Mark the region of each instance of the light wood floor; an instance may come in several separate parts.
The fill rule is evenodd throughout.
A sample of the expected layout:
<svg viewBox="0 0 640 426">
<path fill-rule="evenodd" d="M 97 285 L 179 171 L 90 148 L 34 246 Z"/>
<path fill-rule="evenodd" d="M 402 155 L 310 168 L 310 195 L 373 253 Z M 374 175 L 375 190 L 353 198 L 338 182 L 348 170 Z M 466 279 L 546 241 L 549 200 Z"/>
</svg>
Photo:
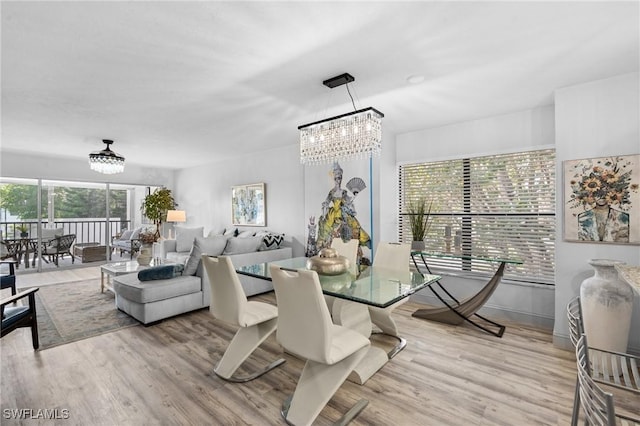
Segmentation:
<svg viewBox="0 0 640 426">
<path fill-rule="evenodd" d="M 5 410 L 20 408 L 69 410 L 69 420 L 58 420 L 56 424 L 99 425 L 281 425 L 280 408 L 282 401 L 293 391 L 304 362 L 282 352 L 273 335 L 250 357 L 243 372 L 253 370 L 281 356 L 288 360 L 284 365 L 257 380 L 244 384 L 227 383 L 215 376 L 211 371 L 236 330 L 212 318 L 206 309 L 173 318 L 150 327 L 137 326 L 41 351 L 32 351 L 28 329 L 15 331 L 1 339 L 0 409 L 3 424 L 18 424 L 4 417 Z M 366 398 L 371 402 L 352 424 L 364 425 L 569 425 L 575 381 L 575 361 L 572 353 L 553 347 L 550 333 L 509 324 L 503 338 L 492 337 L 467 326 L 451 326 L 413 318 L 409 314 L 421 306 L 409 301 L 396 311 L 395 317 L 409 345 L 363 386 L 346 381 L 321 413 L 315 424 L 325 425 L 337 420 L 357 399 Z M 636 413 L 640 410 L 640 398 L 621 398 L 616 394 L 620 403 Z M 99 268 L 87 268 L 85 272 L 73 271 L 73 278 L 85 279 L 99 276 Z M 65 271 L 58 271 L 59 276 L 41 278 L 48 283 L 69 277 Z M 256 298 L 273 303 L 275 299 L 272 293 Z M 32 419 L 21 424 L 36 424 Z"/>
</svg>

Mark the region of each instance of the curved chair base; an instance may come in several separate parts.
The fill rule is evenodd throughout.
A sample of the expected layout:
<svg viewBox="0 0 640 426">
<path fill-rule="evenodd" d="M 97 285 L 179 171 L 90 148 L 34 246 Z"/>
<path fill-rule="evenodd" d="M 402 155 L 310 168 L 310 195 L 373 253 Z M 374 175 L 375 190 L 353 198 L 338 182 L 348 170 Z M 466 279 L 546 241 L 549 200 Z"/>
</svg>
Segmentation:
<svg viewBox="0 0 640 426">
<path fill-rule="evenodd" d="M 307 360 L 290 401 L 285 412 L 283 404 L 283 413 L 285 420 L 298 426 L 310 425 L 319 414 L 328 402 L 352 371 L 361 361 L 369 349 L 369 344 L 340 361 L 331 365 L 319 363 L 311 360 Z"/>
<path fill-rule="evenodd" d="M 287 361 L 281 357 L 267 366 L 263 369 L 259 371 L 249 375 L 240 377 L 240 376 L 225 377 L 219 374 L 214 369 L 214 372 L 217 376 L 226 381 L 237 383 L 242 383 L 250 381 L 255 379 L 263 375 L 273 369 Z"/>
<path fill-rule="evenodd" d="M 252 354 L 255 349 L 275 331 L 277 324 L 277 317 L 273 319 L 247 327 L 239 328 L 226 350 L 222 358 L 214 370 L 215 374 L 222 379 L 234 382 L 244 382 L 260 376 L 276 366 L 281 364 L 286 360 L 280 359 L 269 365 L 265 370 L 243 378 L 236 377 L 234 380 L 233 375 L 243 362 Z"/>
<path fill-rule="evenodd" d="M 388 358 L 391 359 L 406 347 L 407 343 L 406 339 L 403 338 L 399 336 L 386 333 L 382 331 L 376 331 L 371 333 L 374 335 L 382 335 L 394 338 L 398 340 L 398 342 L 387 354 Z"/>
<path fill-rule="evenodd" d="M 365 399 L 361 399 L 349 409 L 350 410 L 346 413 L 337 421 L 333 423 L 333 426 L 345 426 L 351 422 L 364 408 L 368 405 L 369 401 Z M 293 425 L 286 418 L 291 404 L 292 396 L 289 396 L 284 402 L 281 410 L 281 414 L 283 418 L 288 425 Z"/>
</svg>

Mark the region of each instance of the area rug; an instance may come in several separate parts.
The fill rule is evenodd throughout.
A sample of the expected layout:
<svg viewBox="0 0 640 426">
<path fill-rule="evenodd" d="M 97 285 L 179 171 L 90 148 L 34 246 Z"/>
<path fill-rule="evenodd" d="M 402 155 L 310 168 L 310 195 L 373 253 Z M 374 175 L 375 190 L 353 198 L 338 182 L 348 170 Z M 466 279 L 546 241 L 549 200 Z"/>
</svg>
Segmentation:
<svg viewBox="0 0 640 426">
<path fill-rule="evenodd" d="M 100 279 L 41 286 L 36 294 L 36 303 L 40 350 L 84 339 L 128 327 L 140 324 L 137 320 L 118 310 L 115 306 L 115 295 L 108 291 L 100 293 Z"/>
</svg>

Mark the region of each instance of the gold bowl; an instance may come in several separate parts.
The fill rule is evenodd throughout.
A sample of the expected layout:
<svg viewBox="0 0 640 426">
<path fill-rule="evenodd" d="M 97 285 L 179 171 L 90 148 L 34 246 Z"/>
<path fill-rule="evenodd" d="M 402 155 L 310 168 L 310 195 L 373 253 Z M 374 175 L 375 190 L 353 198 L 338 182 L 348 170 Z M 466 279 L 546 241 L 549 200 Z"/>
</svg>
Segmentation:
<svg viewBox="0 0 640 426">
<path fill-rule="evenodd" d="M 313 270 L 322 275 L 338 275 L 347 271 L 349 267 L 349 262 L 347 258 L 339 255 L 335 249 L 331 248 L 325 248 L 320 250 L 317 256 L 313 256 L 307 260 L 306 265 L 307 269 Z"/>
</svg>

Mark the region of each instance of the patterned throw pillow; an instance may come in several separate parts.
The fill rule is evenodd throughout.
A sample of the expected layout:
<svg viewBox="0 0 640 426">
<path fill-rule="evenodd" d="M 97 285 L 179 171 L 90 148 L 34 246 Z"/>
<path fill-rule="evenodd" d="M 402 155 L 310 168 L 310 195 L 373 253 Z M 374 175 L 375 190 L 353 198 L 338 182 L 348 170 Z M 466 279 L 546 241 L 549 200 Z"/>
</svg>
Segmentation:
<svg viewBox="0 0 640 426">
<path fill-rule="evenodd" d="M 270 233 L 263 236 L 262 243 L 259 250 L 269 250 L 278 249 L 282 243 L 284 239 L 284 234 L 278 234 Z"/>
</svg>

